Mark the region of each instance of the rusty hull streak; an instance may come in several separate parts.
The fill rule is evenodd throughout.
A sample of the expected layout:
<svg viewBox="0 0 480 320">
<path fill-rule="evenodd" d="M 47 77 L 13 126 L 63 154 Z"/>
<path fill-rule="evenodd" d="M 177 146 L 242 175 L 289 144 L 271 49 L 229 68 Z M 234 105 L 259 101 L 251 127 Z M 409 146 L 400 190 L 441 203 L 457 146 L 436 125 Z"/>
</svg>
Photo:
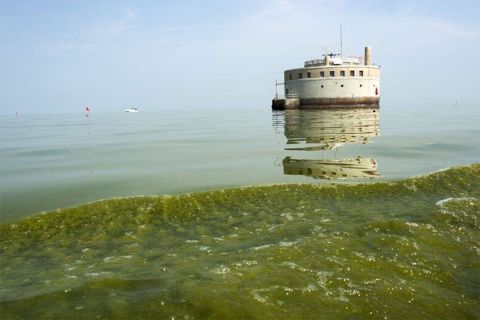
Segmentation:
<svg viewBox="0 0 480 320">
<path fill-rule="evenodd" d="M 380 97 L 359 97 L 353 98 L 350 97 L 346 98 L 312 98 L 290 99 L 289 98 L 287 102 L 285 99 L 272 99 L 272 110 L 298 109 L 319 109 L 342 108 L 379 108 Z M 297 100 L 295 101 L 289 101 L 291 100 Z"/>
<path fill-rule="evenodd" d="M 344 98 L 300 98 L 300 107 L 304 106 L 308 106 L 341 105 L 379 105 L 380 97 L 348 97 Z"/>
</svg>

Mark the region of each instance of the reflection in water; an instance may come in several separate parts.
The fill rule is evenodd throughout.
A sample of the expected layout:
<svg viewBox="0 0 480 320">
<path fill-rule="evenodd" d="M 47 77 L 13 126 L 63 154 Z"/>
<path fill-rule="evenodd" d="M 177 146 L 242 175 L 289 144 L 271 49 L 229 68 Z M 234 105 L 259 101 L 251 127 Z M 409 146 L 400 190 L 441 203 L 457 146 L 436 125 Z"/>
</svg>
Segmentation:
<svg viewBox="0 0 480 320">
<path fill-rule="evenodd" d="M 287 156 L 283 161 L 284 174 L 312 176 L 313 178 L 330 179 L 355 178 L 374 178 L 380 176 L 377 170 L 377 164 L 375 160 L 369 157 L 355 156 L 339 160 L 335 159 L 323 160 L 323 152 L 332 150 L 336 153 L 336 149 L 345 144 L 367 144 L 370 138 L 380 136 L 379 123 L 379 109 L 358 109 L 310 110 L 289 110 L 277 112 L 273 114 L 274 127 L 279 130 L 283 124 L 287 145 L 284 150 L 291 151 L 322 151 L 321 159 L 298 159 L 292 156 Z M 331 155 L 335 158 L 335 154 Z"/>
<path fill-rule="evenodd" d="M 376 163 L 374 159 L 361 157 L 360 156 L 355 158 L 348 158 L 341 160 L 319 160 L 297 159 L 292 159 L 291 157 L 287 157 L 283 160 L 284 172 L 285 174 L 310 176 L 315 178 L 328 179 L 357 178 L 366 177 L 373 178 L 379 176 Z"/>
</svg>

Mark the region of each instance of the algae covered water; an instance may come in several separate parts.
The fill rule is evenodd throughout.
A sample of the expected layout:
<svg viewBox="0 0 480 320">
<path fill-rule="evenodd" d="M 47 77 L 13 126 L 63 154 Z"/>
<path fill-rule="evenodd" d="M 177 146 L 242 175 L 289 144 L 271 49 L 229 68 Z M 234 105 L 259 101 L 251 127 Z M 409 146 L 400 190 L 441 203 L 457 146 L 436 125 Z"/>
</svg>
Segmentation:
<svg viewBox="0 0 480 320">
<path fill-rule="evenodd" d="M 139 319 L 409 319 L 479 319 L 480 269 L 480 237 L 479 230 L 480 164 L 441 171 L 396 182 L 350 185 L 329 185 L 295 184 L 251 187 L 174 196 L 147 197 L 107 200 L 52 212 L 1 226 L 0 265 L 1 270 L 0 307 L 2 318 Z"/>
</svg>

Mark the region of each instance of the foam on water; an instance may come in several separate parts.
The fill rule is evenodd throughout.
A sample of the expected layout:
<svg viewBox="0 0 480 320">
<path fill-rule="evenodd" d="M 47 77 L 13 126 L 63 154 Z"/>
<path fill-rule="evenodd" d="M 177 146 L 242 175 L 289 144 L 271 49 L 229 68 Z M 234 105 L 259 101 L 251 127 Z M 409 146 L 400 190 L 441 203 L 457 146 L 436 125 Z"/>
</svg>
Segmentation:
<svg viewBox="0 0 480 320">
<path fill-rule="evenodd" d="M 449 202 L 453 202 L 464 201 L 472 202 L 478 199 L 471 197 L 464 197 L 462 198 L 449 198 L 441 200 L 437 202 L 436 201 L 436 205 L 442 207 Z"/>
</svg>

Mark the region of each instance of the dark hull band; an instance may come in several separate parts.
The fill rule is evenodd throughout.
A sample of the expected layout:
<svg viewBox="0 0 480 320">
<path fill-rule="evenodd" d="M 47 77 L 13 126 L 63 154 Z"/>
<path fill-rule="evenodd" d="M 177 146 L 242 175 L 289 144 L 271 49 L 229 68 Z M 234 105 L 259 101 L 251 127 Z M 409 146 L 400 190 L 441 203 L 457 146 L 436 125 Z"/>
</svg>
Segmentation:
<svg viewBox="0 0 480 320">
<path fill-rule="evenodd" d="M 356 108 L 360 107 L 373 108 L 378 108 L 379 106 L 380 97 L 358 97 L 354 98 L 311 98 L 289 99 L 276 99 L 272 100 L 272 109 L 276 110 L 293 109 L 312 109 L 335 108 L 345 108 L 352 107 Z"/>
<path fill-rule="evenodd" d="M 299 99 L 300 101 L 300 106 L 313 106 L 317 105 L 321 106 L 324 105 L 359 105 L 363 104 L 368 105 L 378 105 L 380 98 L 378 97 L 357 97 L 353 98 L 347 97 L 349 98 L 303 98 Z"/>
</svg>

